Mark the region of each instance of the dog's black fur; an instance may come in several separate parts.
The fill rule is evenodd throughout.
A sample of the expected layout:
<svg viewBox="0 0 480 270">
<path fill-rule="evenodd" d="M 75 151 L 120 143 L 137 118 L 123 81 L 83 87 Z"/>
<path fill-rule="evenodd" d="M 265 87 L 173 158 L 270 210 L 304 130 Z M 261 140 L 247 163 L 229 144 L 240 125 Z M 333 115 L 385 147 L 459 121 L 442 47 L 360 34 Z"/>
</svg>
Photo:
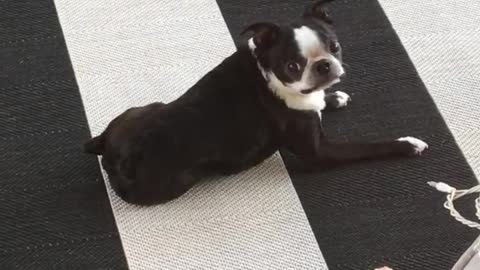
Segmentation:
<svg viewBox="0 0 480 270">
<path fill-rule="evenodd" d="M 258 68 L 257 61 L 248 47 L 244 46 L 207 74 L 178 99 L 168 104 L 156 103 L 141 107 L 131 108 L 113 120 L 101 135 L 92 139 L 84 145 L 86 152 L 103 156 L 102 164 L 116 193 L 127 202 L 143 205 L 148 205 L 166 202 L 182 195 L 205 176 L 219 174 L 233 174 L 257 165 L 270 156 L 280 148 L 286 148 L 300 158 L 306 166 L 311 168 L 330 166 L 358 160 L 415 154 L 415 148 L 411 143 L 404 141 L 394 141 L 382 143 L 352 144 L 340 144 L 330 143 L 324 136 L 317 112 L 294 110 L 287 107 L 283 101 L 274 95 Z M 334 100 L 327 100 L 327 106 L 335 107 Z M 281 30 L 274 35 L 282 35 Z M 325 20 L 322 25 L 329 22 Z"/>
</svg>

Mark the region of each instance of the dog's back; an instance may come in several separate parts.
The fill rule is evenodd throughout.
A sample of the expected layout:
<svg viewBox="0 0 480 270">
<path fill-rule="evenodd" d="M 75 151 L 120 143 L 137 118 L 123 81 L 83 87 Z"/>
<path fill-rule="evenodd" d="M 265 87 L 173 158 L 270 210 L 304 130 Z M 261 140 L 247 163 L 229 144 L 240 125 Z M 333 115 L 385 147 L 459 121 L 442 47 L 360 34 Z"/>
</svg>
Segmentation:
<svg viewBox="0 0 480 270">
<path fill-rule="evenodd" d="M 220 173 L 225 174 L 234 173 L 257 164 L 278 150 L 277 140 L 271 139 L 276 133 L 272 129 L 272 122 L 259 95 L 269 90 L 260 88 L 266 83 L 256 69 L 256 64 L 248 48 L 242 48 L 205 76 L 194 86 L 178 99 L 168 104 L 157 103 L 128 110 L 112 121 L 103 134 L 92 139 L 85 144 L 85 152 L 103 156 L 102 163 L 109 176 L 110 183 L 115 190 L 124 200 L 138 204 L 152 204 L 167 201 L 179 196 L 185 192 L 205 175 Z"/>
</svg>

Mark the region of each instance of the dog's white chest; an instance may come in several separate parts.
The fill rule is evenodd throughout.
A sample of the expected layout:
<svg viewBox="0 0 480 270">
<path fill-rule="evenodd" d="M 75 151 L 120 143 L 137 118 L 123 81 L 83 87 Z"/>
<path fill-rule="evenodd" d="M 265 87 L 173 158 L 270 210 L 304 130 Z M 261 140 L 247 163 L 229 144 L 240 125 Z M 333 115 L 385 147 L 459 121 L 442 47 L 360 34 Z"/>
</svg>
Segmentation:
<svg viewBox="0 0 480 270">
<path fill-rule="evenodd" d="M 299 110 L 306 110 L 321 111 L 326 108 L 325 98 L 325 94 L 323 90 L 321 91 L 317 91 L 307 95 L 299 95 L 297 94 L 285 95 L 281 97 L 289 108 Z"/>
</svg>

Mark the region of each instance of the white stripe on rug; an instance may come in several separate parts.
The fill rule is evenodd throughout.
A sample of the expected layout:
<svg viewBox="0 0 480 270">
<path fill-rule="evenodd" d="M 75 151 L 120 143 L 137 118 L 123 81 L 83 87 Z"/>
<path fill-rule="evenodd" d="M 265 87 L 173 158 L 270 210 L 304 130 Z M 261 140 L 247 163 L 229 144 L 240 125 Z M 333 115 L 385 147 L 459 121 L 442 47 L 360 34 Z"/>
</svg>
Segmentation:
<svg viewBox="0 0 480 270">
<path fill-rule="evenodd" d="M 108 192 L 130 269 L 326 269 L 325 263 L 293 186 L 281 159 L 278 154 L 259 167 L 239 175 L 201 184 L 176 201 L 163 205 L 147 208 L 136 207 L 125 203 L 115 196 L 109 186 Z M 102 0 L 86 0 L 82 1 L 56 0 L 56 5 L 93 136 L 99 134 L 114 117 L 130 107 L 158 101 L 168 102 L 177 97 L 202 76 L 235 50 L 233 42 L 215 1 L 211 0 L 190 1 L 186 0 Z"/>
<path fill-rule="evenodd" d="M 428 90 L 446 121 L 462 151 L 476 174 L 477 178 L 480 179 L 480 53 L 480 2 L 468 0 L 431 0 L 415 1 L 393 0 L 379 0 L 393 26 L 412 60 Z"/>
</svg>

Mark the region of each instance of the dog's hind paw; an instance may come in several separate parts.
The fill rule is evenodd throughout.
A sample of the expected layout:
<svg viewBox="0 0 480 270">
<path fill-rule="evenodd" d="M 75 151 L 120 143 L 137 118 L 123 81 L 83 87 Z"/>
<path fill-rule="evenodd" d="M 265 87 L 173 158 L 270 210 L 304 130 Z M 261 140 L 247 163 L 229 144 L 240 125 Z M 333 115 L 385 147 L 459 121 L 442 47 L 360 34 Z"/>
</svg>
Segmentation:
<svg viewBox="0 0 480 270">
<path fill-rule="evenodd" d="M 410 143 L 409 144 L 411 148 L 411 154 L 414 155 L 420 155 L 429 147 L 428 144 L 421 140 L 413 137 L 411 137 L 407 136 L 409 137 L 404 137 L 397 139 L 397 141 Z"/>
</svg>

